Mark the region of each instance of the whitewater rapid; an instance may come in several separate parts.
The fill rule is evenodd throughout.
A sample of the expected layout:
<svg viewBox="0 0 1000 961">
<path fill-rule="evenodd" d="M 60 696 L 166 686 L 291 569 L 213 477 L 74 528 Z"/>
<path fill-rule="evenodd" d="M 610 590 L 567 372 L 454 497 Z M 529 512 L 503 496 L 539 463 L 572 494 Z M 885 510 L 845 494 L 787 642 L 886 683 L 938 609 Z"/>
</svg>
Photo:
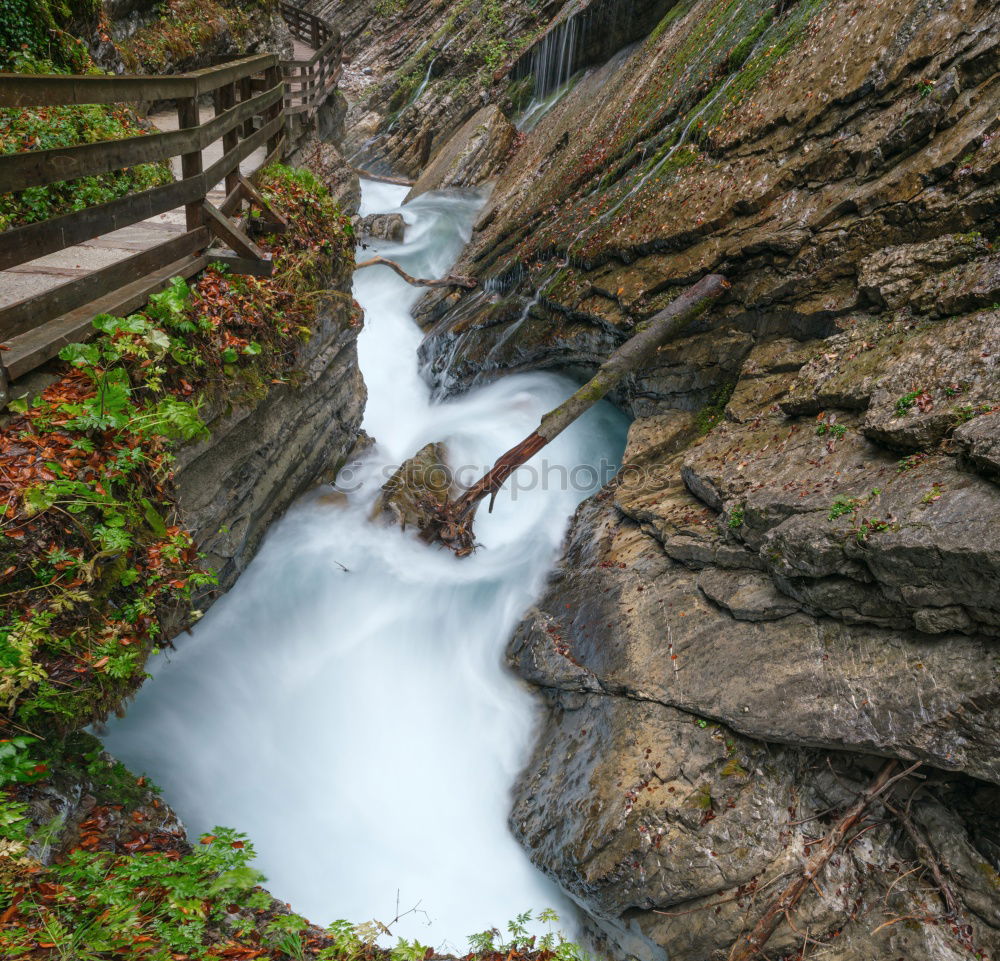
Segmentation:
<svg viewBox="0 0 1000 961">
<path fill-rule="evenodd" d="M 533 696 L 502 666 L 503 649 L 521 615 L 540 592 L 576 504 L 607 480 L 623 450 L 626 422 L 609 404 L 596 407 L 539 455 L 498 498 L 492 515 L 482 508 L 475 524 L 483 548 L 466 560 L 418 543 L 409 533 L 374 526 L 366 520 L 378 488 L 395 465 L 431 440 L 446 440 L 454 466 L 468 465 L 467 481 L 535 428 L 541 414 L 565 398 L 574 386 L 562 377 L 542 372 L 511 377 L 445 403 L 435 403 L 417 369 L 416 350 L 422 336 L 410 313 L 421 293 L 381 266 L 357 272 L 354 291 L 367 316 L 357 349 L 369 396 L 363 426 L 378 444 L 338 479 L 348 503 L 321 489 L 302 498 L 270 532 L 252 565 L 196 626 L 150 664 L 152 675 L 123 719 L 113 721 L 103 737 L 109 751 L 159 784 L 192 835 L 226 824 L 250 835 L 270 892 L 315 922 L 381 920 L 420 905 L 393 927 L 393 934 L 464 952 L 468 934 L 499 925 L 526 909 L 567 908 L 558 890 L 533 866 L 507 829 L 510 788 L 529 754 L 538 708 Z M 480 198 L 429 193 L 400 208 L 405 188 L 365 182 L 361 213 L 400 211 L 408 222 L 405 243 L 376 243 L 377 251 L 417 276 L 443 276 L 468 240 Z"/>
</svg>

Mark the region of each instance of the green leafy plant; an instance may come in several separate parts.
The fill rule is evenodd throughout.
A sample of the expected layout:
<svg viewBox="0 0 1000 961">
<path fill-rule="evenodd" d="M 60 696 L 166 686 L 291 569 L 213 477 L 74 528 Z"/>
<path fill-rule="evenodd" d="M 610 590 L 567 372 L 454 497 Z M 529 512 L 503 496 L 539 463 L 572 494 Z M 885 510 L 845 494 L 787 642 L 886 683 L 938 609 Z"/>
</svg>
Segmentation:
<svg viewBox="0 0 1000 961">
<path fill-rule="evenodd" d="M 744 506 L 740 505 L 731 510 L 728 522 L 728 526 L 730 530 L 737 530 L 743 525 L 745 514 L 745 510 Z"/>
<path fill-rule="evenodd" d="M 914 407 L 921 396 L 923 392 L 918 390 L 904 395 L 897 400 L 895 406 L 895 413 L 897 417 L 903 417 Z"/>
<path fill-rule="evenodd" d="M 141 945 L 160 944 L 163 958 L 176 951 L 197 958 L 211 957 L 205 942 L 209 926 L 223 924 L 231 914 L 226 905 L 249 906 L 261 903 L 257 887 L 262 877 L 251 865 L 255 852 L 246 837 L 226 828 L 215 828 L 211 834 L 203 836 L 190 855 L 172 859 L 156 853 L 139 853 L 124 856 L 105 851 L 78 850 L 50 868 L 48 888 L 28 892 L 18 908 L 25 919 L 24 926 L 0 930 L 0 947 L 7 957 L 15 957 L 38 942 L 31 928 L 41 928 L 47 942 L 62 956 L 69 958 L 100 958 L 108 955 L 135 957 L 142 953 Z"/>
<path fill-rule="evenodd" d="M 716 390 L 711 399 L 698 413 L 696 420 L 696 425 L 699 433 L 703 435 L 707 434 L 723 419 L 726 407 L 735 389 L 735 382 L 723 385 Z"/>
<path fill-rule="evenodd" d="M 48 771 L 48 766 L 35 760 L 31 755 L 30 748 L 38 739 L 28 736 L 19 736 L 8 739 L 0 739 L 0 788 L 13 783 L 31 783 L 41 778 Z"/>
<path fill-rule="evenodd" d="M 939 500 L 943 493 L 943 486 L 938 483 L 934 483 L 929 491 L 925 492 L 921 499 L 921 504 L 929 504 Z"/>
<path fill-rule="evenodd" d="M 872 533 L 884 532 L 893 529 L 893 525 L 888 521 L 873 517 L 864 519 L 857 528 L 855 532 L 855 537 L 858 543 L 864 542 Z"/>
<path fill-rule="evenodd" d="M 858 509 L 860 502 L 854 498 L 838 495 L 834 500 L 828 512 L 828 520 L 832 521 L 844 515 L 852 513 Z"/>
</svg>

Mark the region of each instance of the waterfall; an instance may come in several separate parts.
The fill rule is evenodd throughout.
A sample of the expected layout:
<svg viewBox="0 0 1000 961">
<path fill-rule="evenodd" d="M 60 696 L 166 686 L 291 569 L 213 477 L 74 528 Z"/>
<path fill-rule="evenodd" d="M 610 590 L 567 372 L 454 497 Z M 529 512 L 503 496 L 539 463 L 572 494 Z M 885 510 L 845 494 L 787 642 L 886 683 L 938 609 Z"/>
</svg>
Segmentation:
<svg viewBox="0 0 1000 961">
<path fill-rule="evenodd" d="M 576 504 L 611 476 L 624 445 L 625 419 L 606 403 L 592 410 L 537 456 L 476 520 L 483 547 L 467 560 L 422 544 L 409 532 L 375 526 L 368 519 L 374 496 L 395 465 L 431 440 L 443 440 L 467 484 L 535 427 L 541 414 L 565 399 L 575 385 L 551 372 L 515 375 L 447 402 L 436 402 L 417 371 L 416 350 L 422 337 L 409 312 L 421 294 L 384 267 L 358 272 L 354 291 L 367 316 L 357 347 L 369 394 L 364 426 L 378 443 L 360 461 L 341 470 L 338 493 L 327 488 L 306 496 L 269 532 L 260 552 L 238 582 L 176 646 L 150 660 L 151 675 L 124 719 L 113 720 L 104 739 L 108 750 L 159 784 L 192 833 L 228 824 L 251 835 L 270 891 L 315 922 L 383 920 L 418 905 L 392 928 L 394 934 L 462 954 L 467 934 L 499 926 L 526 909 L 573 910 L 554 886 L 532 865 L 507 828 L 510 788 L 527 759 L 537 718 L 535 698 L 502 666 L 503 649 L 521 615 L 541 591 Z M 404 243 L 378 243 L 380 253 L 420 276 L 443 276 L 469 237 L 481 199 L 431 192 L 400 208 L 406 188 L 363 181 L 362 213 L 400 211 L 408 223 Z"/>
<path fill-rule="evenodd" d="M 532 49 L 529 72 L 534 76 L 533 100 L 540 101 L 567 83 L 575 70 L 577 59 L 578 29 L 578 15 L 574 14 L 561 22 L 545 34 L 541 41 Z"/>
</svg>

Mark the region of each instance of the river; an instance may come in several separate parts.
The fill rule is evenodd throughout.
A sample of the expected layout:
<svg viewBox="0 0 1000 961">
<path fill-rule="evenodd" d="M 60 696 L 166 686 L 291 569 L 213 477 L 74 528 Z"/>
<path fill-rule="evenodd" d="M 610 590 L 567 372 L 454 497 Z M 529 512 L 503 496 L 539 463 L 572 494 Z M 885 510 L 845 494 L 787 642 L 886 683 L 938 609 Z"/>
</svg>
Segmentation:
<svg viewBox="0 0 1000 961">
<path fill-rule="evenodd" d="M 337 481 L 347 493 L 347 505 L 330 502 L 328 488 L 303 497 L 270 531 L 260 552 L 234 588 L 171 650 L 150 660 L 151 675 L 124 718 L 112 721 L 103 738 L 109 751 L 159 784 L 193 836 L 221 823 L 250 834 L 270 892 L 315 922 L 383 920 L 418 906 L 393 926 L 393 934 L 464 952 L 468 934 L 504 924 L 524 909 L 567 908 L 561 894 L 530 862 L 507 828 L 510 789 L 529 752 L 539 709 L 534 697 L 502 665 L 504 647 L 522 613 L 542 589 L 576 504 L 606 480 L 622 452 L 627 421 L 607 403 L 594 408 L 515 476 L 489 515 L 483 505 L 476 526 L 482 548 L 467 560 L 419 543 L 410 533 L 374 526 L 366 519 L 379 486 L 393 467 L 430 440 L 446 440 L 453 466 L 468 466 L 463 479 L 471 481 L 500 454 L 533 430 L 541 414 L 567 397 L 574 384 L 553 373 L 517 375 L 438 404 L 417 370 L 416 349 L 422 336 L 410 312 L 421 293 L 382 266 L 357 272 L 354 291 L 367 316 L 357 349 L 369 396 L 364 425 L 378 444 Z M 481 198 L 429 193 L 399 209 L 406 188 L 364 182 L 362 213 L 401 210 L 408 224 L 403 244 L 376 242 L 378 251 L 417 276 L 443 276 L 467 241 Z"/>
</svg>

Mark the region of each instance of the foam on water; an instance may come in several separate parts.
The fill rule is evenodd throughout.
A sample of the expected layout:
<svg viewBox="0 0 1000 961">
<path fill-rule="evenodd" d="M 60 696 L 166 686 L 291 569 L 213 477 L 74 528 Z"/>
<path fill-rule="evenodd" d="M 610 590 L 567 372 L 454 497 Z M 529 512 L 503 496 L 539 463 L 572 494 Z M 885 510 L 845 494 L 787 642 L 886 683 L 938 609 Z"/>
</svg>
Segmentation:
<svg viewBox="0 0 1000 961">
<path fill-rule="evenodd" d="M 606 404 L 594 409 L 534 459 L 536 473 L 548 464 L 548 483 L 534 483 L 526 470 L 476 520 L 483 549 L 464 561 L 418 543 L 410 533 L 373 526 L 366 519 L 379 485 L 395 465 L 430 440 L 446 440 L 454 466 L 468 465 L 467 482 L 534 428 L 541 414 L 565 398 L 574 385 L 560 376 L 538 373 L 512 377 L 445 403 L 434 403 L 418 373 L 415 352 L 421 336 L 409 313 L 420 293 L 384 267 L 358 272 L 354 293 L 367 314 L 358 352 L 370 395 L 364 425 L 379 443 L 360 464 L 351 465 L 338 482 L 349 492 L 347 507 L 308 494 L 270 532 L 259 554 L 237 584 L 175 648 L 151 662 L 152 680 L 143 687 L 126 717 L 112 723 L 105 737 L 108 750 L 158 782 L 193 834 L 224 823 L 251 835 L 271 892 L 314 921 L 389 919 L 418 902 L 421 909 L 394 926 L 394 934 L 464 950 L 467 934 L 499 924 L 528 908 L 566 907 L 558 891 L 532 866 L 507 829 L 510 788 L 530 749 L 538 708 L 531 694 L 502 666 L 503 648 L 523 611 L 540 591 L 576 504 L 599 485 L 592 467 L 621 456 L 625 419 Z M 471 196 L 427 194 L 401 210 L 408 223 L 405 243 L 379 243 L 377 251 L 418 276 L 443 276 L 466 241 L 481 201 Z M 406 188 L 365 182 L 362 213 L 398 210 Z"/>
</svg>

